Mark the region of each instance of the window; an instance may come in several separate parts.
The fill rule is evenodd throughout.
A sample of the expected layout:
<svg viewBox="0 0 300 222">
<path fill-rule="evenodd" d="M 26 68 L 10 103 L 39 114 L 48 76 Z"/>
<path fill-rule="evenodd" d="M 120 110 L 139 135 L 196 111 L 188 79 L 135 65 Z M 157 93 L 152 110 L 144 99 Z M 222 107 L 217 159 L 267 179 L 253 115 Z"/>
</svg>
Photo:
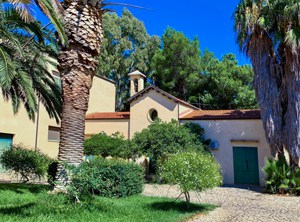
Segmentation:
<svg viewBox="0 0 300 222">
<path fill-rule="evenodd" d="M 154 122 L 158 117 L 158 113 L 157 110 L 153 109 L 150 109 L 149 113 L 148 114 L 148 118 L 150 122 Z"/>
<path fill-rule="evenodd" d="M 60 129 L 59 127 L 49 126 L 48 131 L 48 141 L 59 142 L 60 140 Z"/>
<path fill-rule="evenodd" d="M 138 90 L 138 81 L 136 78 L 133 83 L 134 83 L 134 90 L 137 94 Z"/>
</svg>

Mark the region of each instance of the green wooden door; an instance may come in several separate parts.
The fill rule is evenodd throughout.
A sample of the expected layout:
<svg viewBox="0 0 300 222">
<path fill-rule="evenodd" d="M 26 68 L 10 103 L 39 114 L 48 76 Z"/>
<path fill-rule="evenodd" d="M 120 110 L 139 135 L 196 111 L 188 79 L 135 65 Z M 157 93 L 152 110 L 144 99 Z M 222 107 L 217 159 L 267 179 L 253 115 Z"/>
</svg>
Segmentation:
<svg viewBox="0 0 300 222">
<path fill-rule="evenodd" d="M 235 184 L 250 184 L 259 185 L 259 178 L 258 157 L 258 153 L 257 148 L 251 147 L 233 147 L 234 170 L 234 180 Z"/>
<path fill-rule="evenodd" d="M 12 143 L 13 139 L 13 135 L 11 134 L 6 134 L 0 133 L 0 155 L 2 155 L 3 151 L 7 149 L 11 148 Z M 5 172 L 0 163 L 0 173 L 3 172 Z"/>
</svg>

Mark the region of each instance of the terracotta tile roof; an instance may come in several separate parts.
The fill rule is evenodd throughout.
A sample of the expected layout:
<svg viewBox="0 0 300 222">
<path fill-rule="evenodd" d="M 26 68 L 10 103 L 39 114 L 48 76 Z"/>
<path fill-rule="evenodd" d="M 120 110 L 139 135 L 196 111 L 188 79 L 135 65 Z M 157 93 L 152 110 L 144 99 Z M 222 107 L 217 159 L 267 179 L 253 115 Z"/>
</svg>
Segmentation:
<svg viewBox="0 0 300 222">
<path fill-rule="evenodd" d="M 159 88 L 152 85 L 151 85 L 149 86 L 137 93 L 133 96 L 128 99 L 127 102 L 129 102 L 129 103 L 134 100 L 143 95 L 151 90 L 154 90 L 159 93 L 174 101 L 174 102 L 183 104 L 193 109 L 198 110 L 200 109 L 180 99 L 173 96 Z"/>
<path fill-rule="evenodd" d="M 94 113 L 86 115 L 86 120 L 93 120 L 110 119 L 130 119 L 130 112 L 103 112 L 99 113 Z"/>
<path fill-rule="evenodd" d="M 222 119 L 220 120 L 245 119 L 261 119 L 260 112 L 257 108 L 252 110 L 248 109 L 249 110 L 196 110 L 180 118 L 182 120 L 215 120 Z"/>
</svg>

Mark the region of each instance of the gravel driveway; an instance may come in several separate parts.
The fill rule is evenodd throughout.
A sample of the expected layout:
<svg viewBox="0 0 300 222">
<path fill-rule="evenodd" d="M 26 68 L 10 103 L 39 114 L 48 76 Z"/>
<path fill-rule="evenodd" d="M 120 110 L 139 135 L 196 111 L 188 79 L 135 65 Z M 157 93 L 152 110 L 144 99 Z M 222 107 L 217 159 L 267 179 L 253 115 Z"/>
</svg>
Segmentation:
<svg viewBox="0 0 300 222">
<path fill-rule="evenodd" d="M 245 189 L 230 187 L 221 187 L 200 194 L 199 199 L 194 192 L 191 196 L 192 202 L 198 202 L 216 204 L 214 205 L 220 206 L 207 215 L 188 221 L 191 222 L 199 222 L 203 221 L 218 222 L 273 222 L 273 221 L 284 222 L 291 221 L 296 222 L 300 222 L 300 197 L 279 196 L 275 195 L 262 194 L 262 193 Z M 151 196 L 163 196 L 176 198 L 180 192 L 175 187 L 171 187 L 167 185 L 149 185 L 145 185 L 144 195 Z"/>
</svg>

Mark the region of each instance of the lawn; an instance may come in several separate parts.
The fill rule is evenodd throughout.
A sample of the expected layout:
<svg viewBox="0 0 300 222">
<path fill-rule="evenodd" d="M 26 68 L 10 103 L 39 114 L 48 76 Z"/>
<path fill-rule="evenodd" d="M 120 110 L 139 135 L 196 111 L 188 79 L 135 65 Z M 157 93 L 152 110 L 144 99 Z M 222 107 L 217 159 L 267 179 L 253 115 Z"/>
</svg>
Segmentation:
<svg viewBox="0 0 300 222">
<path fill-rule="evenodd" d="M 48 194 L 49 187 L 44 185 L 18 184 L 0 184 L 0 221 L 7 221 L 38 222 L 45 221 L 49 222 L 84 221 L 93 222 L 91 221 L 127 222 L 136 221 L 140 222 L 177 221 L 183 221 L 195 214 L 201 213 L 205 213 L 215 208 L 214 206 L 206 204 L 192 204 L 188 209 L 184 202 L 176 201 L 172 199 L 156 197 L 148 197 L 140 195 L 125 198 L 113 199 L 97 197 L 87 203 L 80 205 L 70 202 L 66 196 L 62 194 L 58 195 Z"/>
</svg>

